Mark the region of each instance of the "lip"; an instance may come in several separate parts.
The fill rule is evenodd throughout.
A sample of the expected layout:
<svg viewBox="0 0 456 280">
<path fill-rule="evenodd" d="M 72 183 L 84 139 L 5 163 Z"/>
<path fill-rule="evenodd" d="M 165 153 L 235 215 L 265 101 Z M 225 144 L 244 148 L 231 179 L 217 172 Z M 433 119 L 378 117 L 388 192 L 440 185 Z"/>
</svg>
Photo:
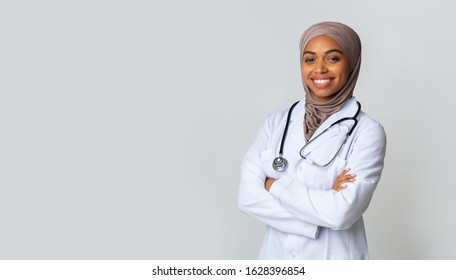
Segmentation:
<svg viewBox="0 0 456 280">
<path fill-rule="evenodd" d="M 315 78 L 310 78 L 310 79 L 315 87 L 321 89 L 323 89 L 331 85 L 331 84 L 334 80 L 334 78 L 330 77 L 313 77 Z"/>
</svg>

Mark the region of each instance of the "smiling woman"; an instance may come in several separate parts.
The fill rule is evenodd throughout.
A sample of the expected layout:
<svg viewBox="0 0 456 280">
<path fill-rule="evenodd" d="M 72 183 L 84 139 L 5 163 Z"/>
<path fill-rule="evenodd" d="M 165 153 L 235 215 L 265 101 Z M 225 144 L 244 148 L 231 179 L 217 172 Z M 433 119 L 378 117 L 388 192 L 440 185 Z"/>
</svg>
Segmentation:
<svg viewBox="0 0 456 280">
<path fill-rule="evenodd" d="M 323 22 L 312 26 L 302 35 L 300 47 L 302 80 L 306 94 L 304 99 L 294 104 L 290 109 L 269 115 L 242 161 L 238 203 L 240 210 L 266 224 L 266 229 L 260 252 L 260 259 L 368 259 L 368 251 L 363 218 L 381 176 L 386 148 L 386 137 L 382 126 L 362 111 L 360 105 L 352 95 L 359 73 L 361 58 L 361 42 L 356 32 L 344 24 L 332 22 Z M 277 160 L 284 165 L 277 169 Z"/>
</svg>

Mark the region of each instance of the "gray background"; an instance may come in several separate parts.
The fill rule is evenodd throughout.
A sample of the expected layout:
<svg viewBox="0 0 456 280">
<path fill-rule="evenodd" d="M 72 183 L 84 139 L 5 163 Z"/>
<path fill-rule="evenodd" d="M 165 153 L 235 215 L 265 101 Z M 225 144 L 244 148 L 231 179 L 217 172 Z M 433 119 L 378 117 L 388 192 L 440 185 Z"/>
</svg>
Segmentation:
<svg viewBox="0 0 456 280">
<path fill-rule="evenodd" d="M 98 1 L 1 1 L 0 9 L 0 259 L 255 259 L 262 236 L 263 225 L 238 211 L 236 204 L 240 161 L 267 113 L 288 107 L 294 101 L 303 97 L 299 66 L 298 42 L 302 32 L 313 23 L 326 20 L 345 22 L 356 30 L 363 40 L 363 65 L 355 94 L 367 112 L 384 125 L 388 136 L 388 148 L 384 174 L 365 217 L 372 259 L 456 259 L 455 185 L 454 180 L 455 135 L 453 119 L 456 54 L 455 17 L 449 1 L 266 1 L 262 0 L 236 1 Z"/>
</svg>

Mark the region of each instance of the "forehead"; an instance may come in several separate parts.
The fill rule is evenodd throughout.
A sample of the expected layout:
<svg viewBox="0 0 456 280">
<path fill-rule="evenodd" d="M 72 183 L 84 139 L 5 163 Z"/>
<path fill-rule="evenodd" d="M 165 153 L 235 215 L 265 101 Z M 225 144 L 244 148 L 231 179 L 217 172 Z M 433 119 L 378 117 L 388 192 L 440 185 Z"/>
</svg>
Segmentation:
<svg viewBox="0 0 456 280">
<path fill-rule="evenodd" d="M 310 40 L 307 44 L 305 48 L 305 51 L 310 51 L 314 52 L 330 50 L 339 50 L 339 51 L 343 52 L 343 49 L 341 45 L 334 39 L 329 36 L 325 35 L 320 35 Z"/>
</svg>

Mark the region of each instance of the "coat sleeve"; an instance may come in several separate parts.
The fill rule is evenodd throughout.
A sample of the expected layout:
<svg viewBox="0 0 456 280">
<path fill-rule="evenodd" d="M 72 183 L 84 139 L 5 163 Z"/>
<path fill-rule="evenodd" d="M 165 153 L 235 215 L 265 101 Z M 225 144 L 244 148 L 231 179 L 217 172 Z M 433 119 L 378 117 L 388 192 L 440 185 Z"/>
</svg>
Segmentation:
<svg viewBox="0 0 456 280">
<path fill-rule="evenodd" d="M 264 187 L 266 176 L 261 164 L 260 153 L 267 149 L 270 132 L 270 126 L 267 119 L 258 133 L 253 143 L 244 157 L 241 164 L 241 174 L 238 198 L 238 206 L 241 211 L 274 228 L 282 232 L 294 234 L 314 239 L 318 237 L 318 226 L 301 221 L 282 207 L 277 199 L 270 194 Z"/>
<path fill-rule="evenodd" d="M 384 164 L 384 160 L 386 148 L 386 136 L 383 127 L 377 123 L 373 123 L 361 133 L 359 135 L 353 144 L 353 149 L 347 159 L 347 167 L 350 167 L 353 173 L 357 174 L 356 182 L 347 184 L 348 188 L 338 192 L 331 190 L 322 190 L 308 187 L 305 183 L 299 182 L 293 178 L 288 174 L 275 181 L 270 189 L 270 193 L 280 201 L 280 205 L 289 212 L 303 221 L 336 230 L 344 230 L 350 228 L 354 222 L 358 220 L 367 209 L 372 197 L 374 191 L 380 179 Z"/>
</svg>

